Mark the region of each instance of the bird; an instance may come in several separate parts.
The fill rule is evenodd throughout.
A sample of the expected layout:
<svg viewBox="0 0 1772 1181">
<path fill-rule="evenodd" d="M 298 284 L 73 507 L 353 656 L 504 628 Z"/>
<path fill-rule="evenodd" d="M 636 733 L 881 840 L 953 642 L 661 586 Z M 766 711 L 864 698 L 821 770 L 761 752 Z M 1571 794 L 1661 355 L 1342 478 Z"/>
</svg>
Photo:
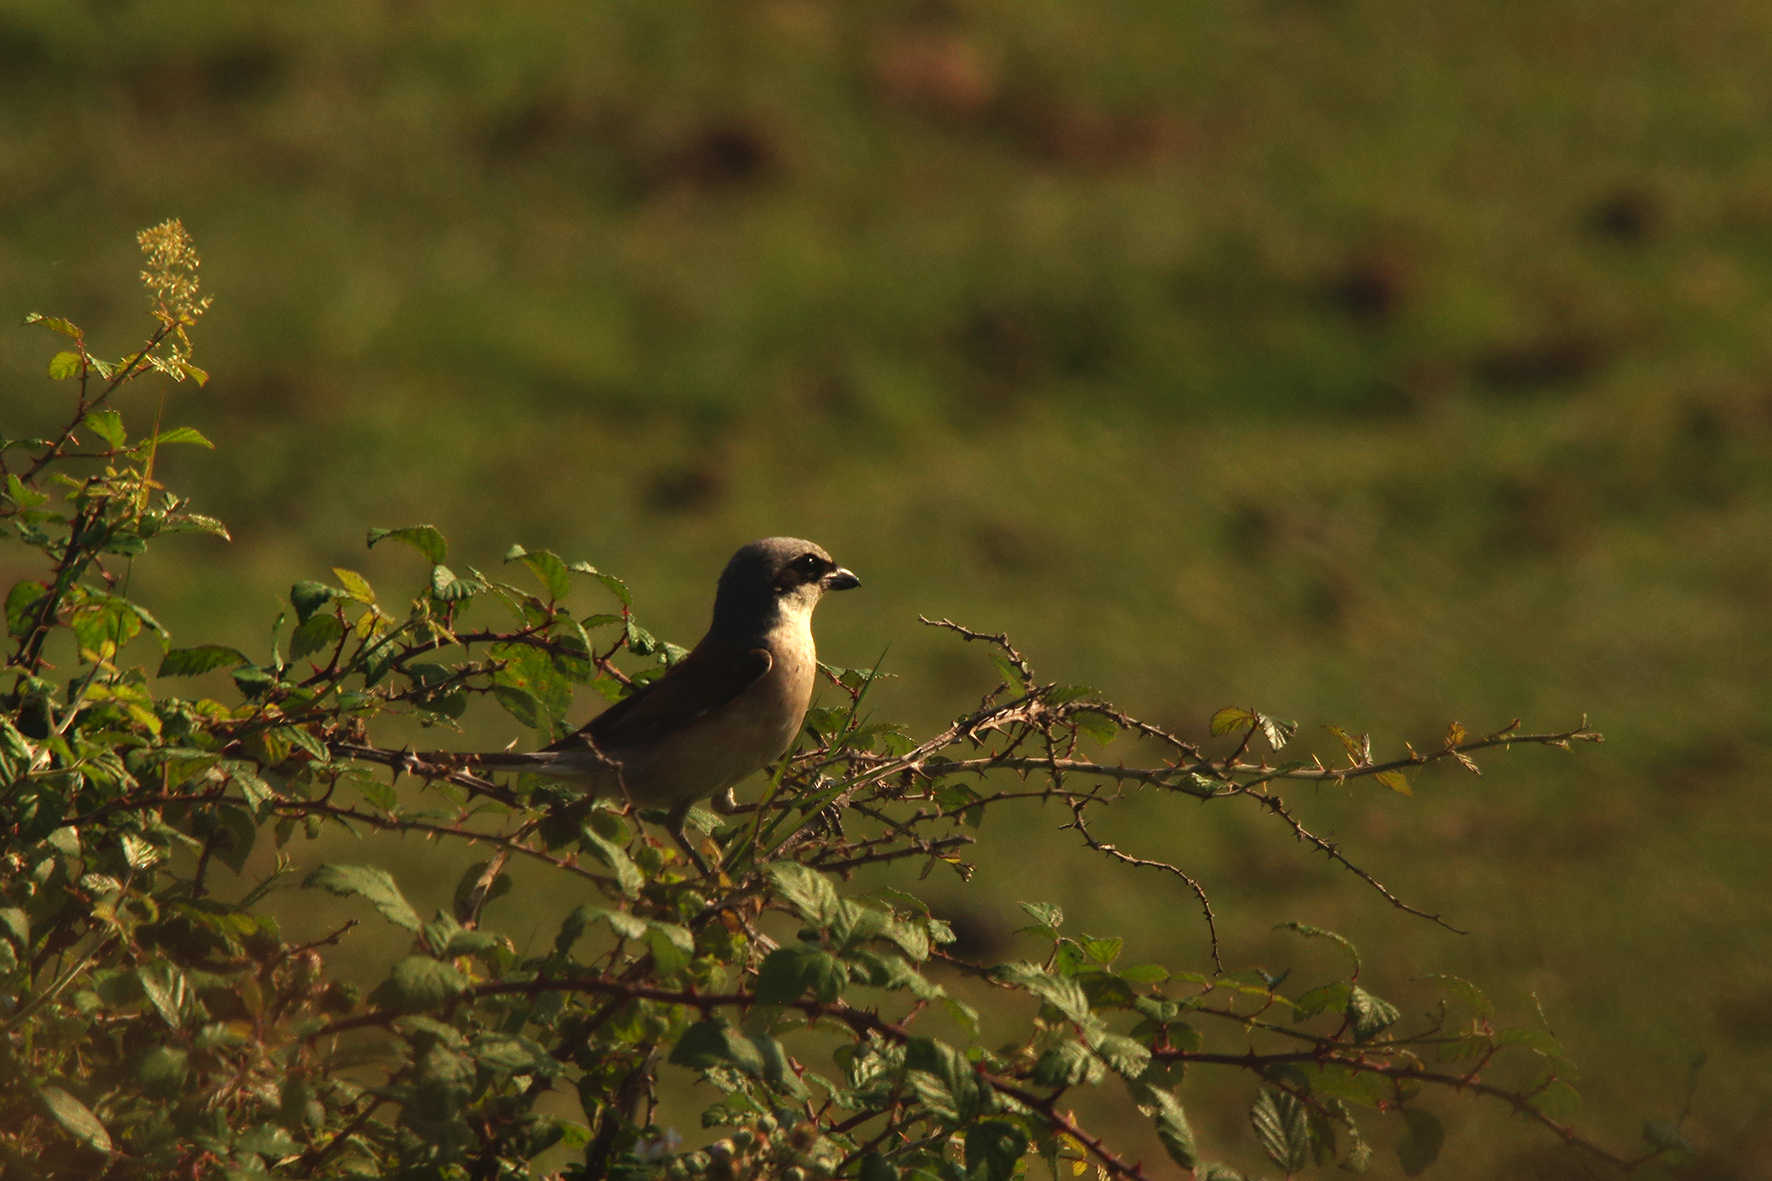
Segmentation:
<svg viewBox="0 0 1772 1181">
<path fill-rule="evenodd" d="M 735 553 L 719 577 L 709 629 L 693 649 L 655 680 L 638 688 L 571 734 L 539 751 L 440 756 L 482 767 L 532 772 L 584 790 L 587 796 L 621 798 L 637 806 L 667 808 L 670 833 L 697 863 L 701 861 L 682 833 L 692 803 L 724 792 L 781 757 L 798 737 L 813 691 L 818 664 L 811 617 L 823 594 L 859 587 L 861 580 L 814 543 L 799 538 L 769 537 L 746 544 Z"/>
</svg>

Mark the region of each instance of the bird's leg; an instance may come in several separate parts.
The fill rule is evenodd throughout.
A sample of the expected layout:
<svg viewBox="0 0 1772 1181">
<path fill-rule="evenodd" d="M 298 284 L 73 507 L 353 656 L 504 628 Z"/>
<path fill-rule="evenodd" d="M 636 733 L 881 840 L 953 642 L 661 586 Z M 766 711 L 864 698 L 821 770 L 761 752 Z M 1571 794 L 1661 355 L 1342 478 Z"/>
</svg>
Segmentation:
<svg viewBox="0 0 1772 1181">
<path fill-rule="evenodd" d="M 704 877 L 710 873 L 710 868 L 700 854 L 693 846 L 686 833 L 686 821 L 694 800 L 685 800 L 673 806 L 668 813 L 666 824 L 671 836 Z"/>
<path fill-rule="evenodd" d="M 731 816 L 739 814 L 740 808 L 733 788 L 729 787 L 713 797 L 709 802 L 711 809 L 720 815 Z"/>
</svg>

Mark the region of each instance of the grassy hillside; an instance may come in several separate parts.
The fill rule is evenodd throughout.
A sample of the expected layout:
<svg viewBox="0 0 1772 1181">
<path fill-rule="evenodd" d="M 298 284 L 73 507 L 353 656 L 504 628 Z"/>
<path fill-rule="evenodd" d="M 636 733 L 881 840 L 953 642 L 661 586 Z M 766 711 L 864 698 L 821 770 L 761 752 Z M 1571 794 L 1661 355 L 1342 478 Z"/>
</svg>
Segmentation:
<svg viewBox="0 0 1772 1181">
<path fill-rule="evenodd" d="M 1772 9 L 1739 1 L 1406 5 L 1389 0 L 1070 4 L 746 2 L 223 4 L 0 0 L 0 261 L 6 314 L 58 311 L 129 340 L 134 229 L 176 214 L 195 232 L 217 302 L 198 342 L 212 385 L 172 391 L 167 410 L 221 445 L 169 474 L 235 528 L 234 546 L 187 549 L 268 604 L 261 616 L 220 618 L 173 573 L 144 563 L 138 585 L 180 637 L 262 645 L 271 594 L 334 563 L 376 570 L 360 546 L 364 526 L 434 520 L 466 561 L 490 567 L 511 541 L 555 548 L 630 576 L 660 629 L 682 643 L 699 634 L 714 571 L 740 541 L 778 531 L 816 537 L 867 580 L 820 619 L 827 657 L 896 671 L 883 707 L 926 723 L 957 709 L 987 672 L 915 613 L 1009 630 L 1049 676 L 1098 685 L 1131 708 L 1197 734 L 1217 706 L 1246 703 L 1307 723 L 1301 741 L 1327 753 L 1321 722 L 1374 731 L 1381 750 L 1520 717 L 1548 729 L 1588 713 L 1610 742 L 1568 758 L 1527 750 L 1489 761 L 1486 779 L 1428 777 L 1413 800 L 1327 793 L 1308 810 L 1401 892 L 1473 929 L 1462 938 L 1401 916 L 1250 819 L 1141 802 L 1121 838 L 1183 853 L 1216 894 L 1235 962 L 1276 964 L 1295 951 L 1266 930 L 1285 918 L 1346 930 L 1368 951 L 1375 988 L 1408 1000 L 1422 970 L 1458 971 L 1527 1007 L 1530 989 L 1588 1069 L 1589 1120 L 1622 1142 L 1681 1102 L 1689 1053 L 1709 1050 L 1693 1125 L 1708 1177 L 1763 1177 L 1772 1127 L 1772 897 L 1763 868 L 1772 602 Z M 1138 925 L 1149 952 L 1198 957 L 1204 938 L 1186 898 L 1114 886 L 1056 836 L 1035 856 L 986 855 L 982 877 L 997 898 L 1048 897 L 1102 928 Z M 1577 1176 L 1529 1130 L 1465 1104 L 1435 1177 Z M 0 333 L 7 435 L 34 424 L 44 342 Z M 1201 1126 L 1220 1144 L 1250 1146 L 1240 1111 L 1199 1097 Z"/>
</svg>

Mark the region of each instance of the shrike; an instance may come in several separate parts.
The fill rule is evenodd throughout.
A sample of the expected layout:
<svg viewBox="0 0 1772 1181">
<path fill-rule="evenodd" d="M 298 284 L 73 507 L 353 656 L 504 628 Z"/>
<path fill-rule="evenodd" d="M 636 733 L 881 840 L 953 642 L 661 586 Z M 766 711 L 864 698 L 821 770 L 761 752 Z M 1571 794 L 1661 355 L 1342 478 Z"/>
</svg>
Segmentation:
<svg viewBox="0 0 1772 1181">
<path fill-rule="evenodd" d="M 719 578 L 711 626 L 692 651 L 658 678 L 611 706 L 574 733 L 537 752 L 470 755 L 473 765 L 527 771 L 583 787 L 589 795 L 624 798 L 638 805 L 671 809 L 671 830 L 683 846 L 682 824 L 693 801 L 721 793 L 778 759 L 796 739 L 813 692 L 817 661 L 811 619 L 824 592 L 858 587 L 859 579 L 815 543 L 777 536 L 752 542 L 736 552 Z"/>
</svg>

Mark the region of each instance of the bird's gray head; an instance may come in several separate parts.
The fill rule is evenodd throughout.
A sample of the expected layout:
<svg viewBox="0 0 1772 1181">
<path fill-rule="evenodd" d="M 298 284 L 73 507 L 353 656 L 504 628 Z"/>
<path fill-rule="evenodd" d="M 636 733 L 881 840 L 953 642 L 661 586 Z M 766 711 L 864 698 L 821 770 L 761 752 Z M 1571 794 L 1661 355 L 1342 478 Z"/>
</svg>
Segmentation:
<svg viewBox="0 0 1772 1181">
<path fill-rule="evenodd" d="M 759 634 L 783 619 L 808 616 L 824 592 L 854 588 L 860 584 L 856 575 L 838 565 L 822 547 L 802 539 L 777 537 L 758 540 L 741 548 L 730 560 L 719 580 L 714 612 L 713 632 L 734 638 Z"/>
</svg>

